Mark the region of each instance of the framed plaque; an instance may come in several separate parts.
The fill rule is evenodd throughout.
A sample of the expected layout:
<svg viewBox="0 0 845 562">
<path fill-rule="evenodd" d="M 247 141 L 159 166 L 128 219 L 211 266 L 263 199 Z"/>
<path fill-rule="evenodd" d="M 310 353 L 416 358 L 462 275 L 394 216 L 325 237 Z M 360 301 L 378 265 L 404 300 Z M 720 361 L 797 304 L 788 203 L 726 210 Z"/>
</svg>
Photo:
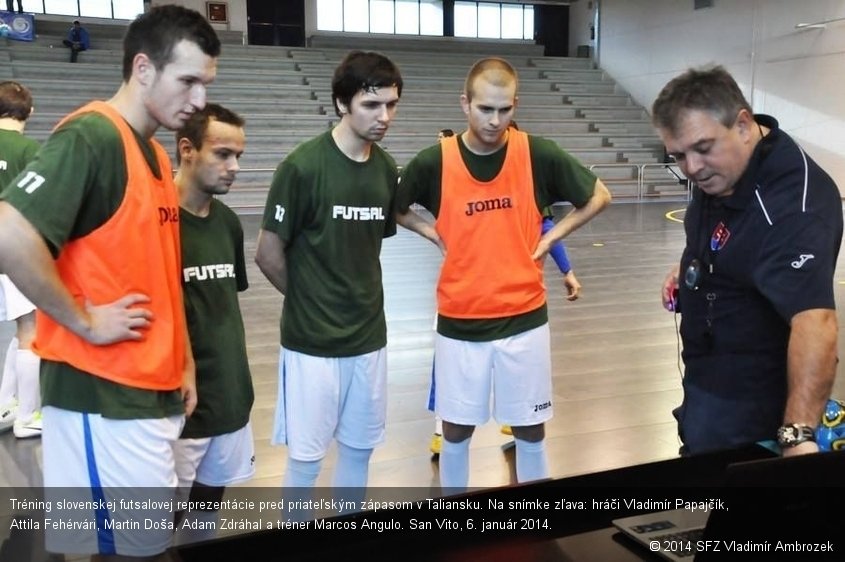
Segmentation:
<svg viewBox="0 0 845 562">
<path fill-rule="evenodd" d="M 208 21 L 212 23 L 228 23 L 228 19 L 227 2 L 206 2 L 207 16 Z"/>
</svg>

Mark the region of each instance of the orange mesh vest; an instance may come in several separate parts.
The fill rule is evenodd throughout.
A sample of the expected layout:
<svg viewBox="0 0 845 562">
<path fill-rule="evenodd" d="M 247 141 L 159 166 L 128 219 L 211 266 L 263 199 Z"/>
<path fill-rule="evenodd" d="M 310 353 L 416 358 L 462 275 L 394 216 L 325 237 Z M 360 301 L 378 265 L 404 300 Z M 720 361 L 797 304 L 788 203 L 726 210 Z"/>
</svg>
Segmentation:
<svg viewBox="0 0 845 562">
<path fill-rule="evenodd" d="M 532 311 L 546 303 L 541 263 L 531 259 L 541 234 L 541 217 L 535 201 L 532 170 L 527 135 L 523 132 L 510 130 L 504 163 L 498 175 L 491 182 L 480 182 L 473 177 L 463 162 L 456 136 L 442 140 L 442 194 L 440 210 L 435 226 L 447 249 L 437 288 L 438 312 L 448 317 L 470 319 L 501 318 Z"/>
<path fill-rule="evenodd" d="M 180 281 L 180 253 L 177 192 L 173 183 L 170 160 L 162 147 L 151 139 L 163 179 L 157 179 L 149 167 L 130 127 L 116 111 L 104 102 L 92 102 L 66 117 L 62 123 L 79 114 L 93 111 L 105 115 L 120 132 L 126 161 L 127 181 L 124 198 L 114 215 L 105 223 L 85 236 L 68 242 L 62 249 L 56 263 L 59 274 L 71 295 L 83 307 L 86 300 L 94 304 L 107 304 L 129 293 L 142 293 L 150 296 L 150 302 L 139 305 L 153 312 L 151 328 L 142 331 L 143 340 L 122 342 L 105 346 L 93 346 L 42 313 L 37 314 L 35 350 L 42 358 L 67 363 L 85 372 L 131 387 L 154 390 L 173 390 L 181 386 L 185 357 L 185 327 Z"/>
</svg>

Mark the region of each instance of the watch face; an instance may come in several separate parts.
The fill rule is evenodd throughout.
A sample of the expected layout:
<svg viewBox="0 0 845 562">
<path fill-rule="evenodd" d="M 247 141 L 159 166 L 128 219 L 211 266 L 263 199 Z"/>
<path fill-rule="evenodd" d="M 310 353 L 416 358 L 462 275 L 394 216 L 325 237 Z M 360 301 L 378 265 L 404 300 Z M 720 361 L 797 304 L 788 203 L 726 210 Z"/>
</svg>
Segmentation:
<svg viewBox="0 0 845 562">
<path fill-rule="evenodd" d="M 814 429 L 808 426 L 797 424 L 790 424 L 779 428 L 777 433 L 778 443 L 782 446 L 793 446 L 806 441 L 810 441 L 814 440 Z"/>
</svg>

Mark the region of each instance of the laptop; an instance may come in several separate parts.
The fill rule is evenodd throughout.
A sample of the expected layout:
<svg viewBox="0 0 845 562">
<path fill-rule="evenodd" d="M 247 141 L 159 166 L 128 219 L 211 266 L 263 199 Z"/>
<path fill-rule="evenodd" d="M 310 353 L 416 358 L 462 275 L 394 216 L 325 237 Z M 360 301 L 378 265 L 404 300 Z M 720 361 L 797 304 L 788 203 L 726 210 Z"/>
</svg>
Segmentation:
<svg viewBox="0 0 845 562">
<path fill-rule="evenodd" d="M 839 451 L 789 457 L 781 457 L 733 463 L 726 467 L 724 477 L 725 487 L 719 491 L 721 496 L 734 496 L 736 503 L 730 502 L 730 509 L 697 510 L 674 509 L 615 519 L 611 523 L 626 536 L 662 559 L 673 561 L 703 560 L 711 552 L 697 552 L 710 539 L 721 541 L 755 540 L 760 541 L 774 538 L 808 536 L 818 539 L 840 536 L 843 516 L 822 515 L 830 512 L 830 505 L 838 505 L 835 498 L 843 496 L 843 482 L 845 478 L 845 450 Z M 749 528 L 749 520 L 754 520 L 753 531 Z"/>
<path fill-rule="evenodd" d="M 694 511 L 683 509 L 673 509 L 636 516 L 631 516 L 612 520 L 613 525 L 628 537 L 662 558 L 672 561 L 687 561 L 692 560 L 697 551 L 697 544 L 703 537 L 705 528 L 711 512 L 702 510 Z"/>
</svg>

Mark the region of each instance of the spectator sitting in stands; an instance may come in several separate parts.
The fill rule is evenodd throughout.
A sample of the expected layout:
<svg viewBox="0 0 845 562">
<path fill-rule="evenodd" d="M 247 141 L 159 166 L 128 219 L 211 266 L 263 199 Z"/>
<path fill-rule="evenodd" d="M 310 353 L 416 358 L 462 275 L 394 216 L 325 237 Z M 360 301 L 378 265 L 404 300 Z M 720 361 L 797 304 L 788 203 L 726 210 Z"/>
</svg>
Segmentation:
<svg viewBox="0 0 845 562">
<path fill-rule="evenodd" d="M 90 44 L 89 35 L 86 29 L 82 27 L 79 20 L 75 20 L 72 27 L 68 30 L 67 38 L 63 40 L 63 44 L 67 47 L 71 49 L 70 62 L 74 63 L 77 62 L 78 53 L 90 49 Z"/>
</svg>

